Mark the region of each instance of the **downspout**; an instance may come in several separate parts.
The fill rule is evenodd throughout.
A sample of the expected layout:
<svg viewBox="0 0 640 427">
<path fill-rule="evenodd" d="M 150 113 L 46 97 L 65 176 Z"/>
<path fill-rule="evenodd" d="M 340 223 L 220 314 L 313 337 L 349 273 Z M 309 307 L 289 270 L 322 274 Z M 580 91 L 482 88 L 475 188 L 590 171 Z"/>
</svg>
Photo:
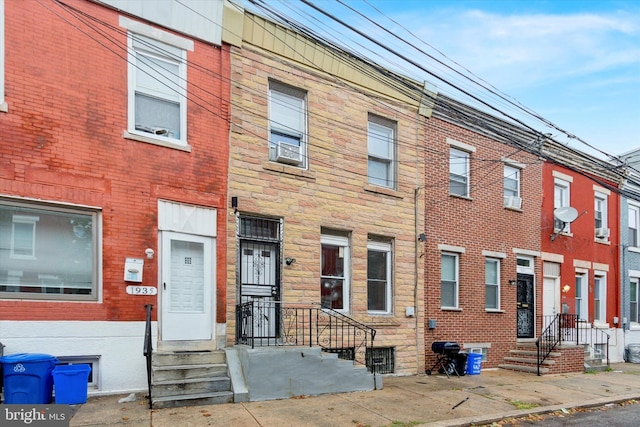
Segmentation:
<svg viewBox="0 0 640 427">
<path fill-rule="evenodd" d="M 415 326 L 416 372 L 421 372 L 420 361 L 420 348 L 419 344 L 420 340 L 419 338 L 420 331 L 419 327 L 418 292 L 419 281 L 418 276 L 418 264 L 420 259 L 418 255 L 420 241 L 417 237 L 420 233 L 418 215 L 418 194 L 420 187 L 416 187 L 414 190 L 414 215 L 415 227 L 414 240 L 415 244 L 414 257 L 414 302 Z"/>
</svg>

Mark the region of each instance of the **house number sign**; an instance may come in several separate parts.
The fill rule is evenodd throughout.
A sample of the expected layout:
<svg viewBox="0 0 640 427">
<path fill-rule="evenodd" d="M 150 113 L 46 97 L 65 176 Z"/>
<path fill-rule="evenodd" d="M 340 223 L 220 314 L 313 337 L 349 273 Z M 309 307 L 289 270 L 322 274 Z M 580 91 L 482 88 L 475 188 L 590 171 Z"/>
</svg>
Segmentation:
<svg viewBox="0 0 640 427">
<path fill-rule="evenodd" d="M 157 293 L 157 289 L 156 287 L 148 286 L 133 286 L 131 285 L 126 287 L 126 290 L 127 294 L 134 295 L 156 295 Z"/>
</svg>

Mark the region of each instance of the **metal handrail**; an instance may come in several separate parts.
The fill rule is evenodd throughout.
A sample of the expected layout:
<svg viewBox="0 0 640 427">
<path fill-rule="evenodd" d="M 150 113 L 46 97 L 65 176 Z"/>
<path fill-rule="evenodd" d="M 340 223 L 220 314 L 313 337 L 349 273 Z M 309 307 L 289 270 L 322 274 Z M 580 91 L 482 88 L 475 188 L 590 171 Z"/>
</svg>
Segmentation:
<svg viewBox="0 0 640 427">
<path fill-rule="evenodd" d="M 337 353 L 340 358 L 347 359 L 366 366 L 374 373 L 374 366 L 369 349 L 373 348 L 376 330 L 344 314 L 330 308 L 326 308 L 314 303 L 284 303 L 276 301 L 267 301 L 256 299 L 236 306 L 236 343 L 249 345 L 253 348 L 257 346 L 320 346 L 323 351 Z"/>
<path fill-rule="evenodd" d="M 148 389 L 149 409 L 153 409 L 152 406 L 151 381 L 152 361 L 152 357 L 153 349 L 152 345 L 151 324 L 151 313 L 153 306 L 152 304 L 145 305 L 146 312 L 145 335 L 144 337 L 143 354 L 146 358 L 146 362 L 147 378 Z"/>
<path fill-rule="evenodd" d="M 570 342 L 576 345 L 588 345 L 592 347 L 599 345 L 605 345 L 605 349 L 607 366 L 610 366 L 609 351 L 609 345 L 610 335 L 603 330 L 587 323 L 586 321 L 582 320 L 575 314 L 561 313 L 551 317 L 547 316 L 544 319 L 545 324 L 547 325 L 536 341 L 537 353 L 537 374 L 540 375 L 540 368 L 542 364 L 553 350 L 562 342 Z"/>
</svg>

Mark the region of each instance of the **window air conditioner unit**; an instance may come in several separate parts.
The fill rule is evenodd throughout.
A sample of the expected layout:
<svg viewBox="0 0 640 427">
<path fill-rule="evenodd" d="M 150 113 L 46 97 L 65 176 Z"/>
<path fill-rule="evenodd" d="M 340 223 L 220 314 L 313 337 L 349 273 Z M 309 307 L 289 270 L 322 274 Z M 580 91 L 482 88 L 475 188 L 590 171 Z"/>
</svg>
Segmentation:
<svg viewBox="0 0 640 427">
<path fill-rule="evenodd" d="M 522 199 L 521 197 L 513 196 L 505 196 L 504 199 L 504 207 L 506 208 L 521 209 Z"/>
<path fill-rule="evenodd" d="M 298 165 L 302 163 L 302 156 L 301 152 L 300 147 L 292 144 L 285 143 L 281 141 L 277 143 L 276 148 L 276 161 L 289 164 Z"/>
<path fill-rule="evenodd" d="M 611 231 L 607 228 L 596 228 L 595 230 L 595 234 L 596 238 L 601 239 L 607 239 L 609 236 L 609 232 Z"/>
</svg>

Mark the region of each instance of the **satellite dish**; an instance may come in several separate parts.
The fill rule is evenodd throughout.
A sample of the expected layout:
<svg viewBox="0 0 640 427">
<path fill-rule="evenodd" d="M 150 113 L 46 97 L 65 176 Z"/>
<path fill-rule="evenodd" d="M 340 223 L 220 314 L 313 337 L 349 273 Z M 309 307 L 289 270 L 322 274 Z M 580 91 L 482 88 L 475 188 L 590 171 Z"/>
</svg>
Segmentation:
<svg viewBox="0 0 640 427">
<path fill-rule="evenodd" d="M 564 223 L 570 223 L 576 220 L 578 216 L 578 212 L 575 208 L 571 207 L 561 207 L 554 210 L 554 217 L 560 221 Z"/>
</svg>

